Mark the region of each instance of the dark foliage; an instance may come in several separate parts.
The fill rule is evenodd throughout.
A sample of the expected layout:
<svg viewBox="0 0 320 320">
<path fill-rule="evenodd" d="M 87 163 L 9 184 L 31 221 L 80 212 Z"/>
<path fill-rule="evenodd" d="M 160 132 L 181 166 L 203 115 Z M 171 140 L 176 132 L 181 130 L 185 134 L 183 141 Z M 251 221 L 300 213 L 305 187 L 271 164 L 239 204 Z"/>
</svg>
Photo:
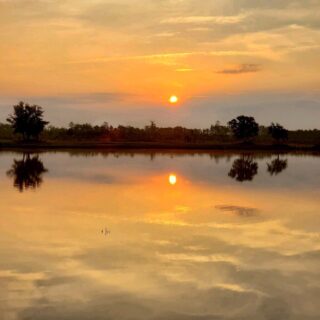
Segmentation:
<svg viewBox="0 0 320 320">
<path fill-rule="evenodd" d="M 250 155 L 242 155 L 242 156 L 234 161 L 231 169 L 228 175 L 232 178 L 240 182 L 249 181 L 253 180 L 253 178 L 258 172 L 258 163 L 254 161 L 253 157 Z"/>
<path fill-rule="evenodd" d="M 13 114 L 9 116 L 7 120 L 11 125 L 14 133 L 17 134 L 21 134 L 24 140 L 30 140 L 31 138 L 38 139 L 40 134 L 44 129 L 48 122 L 43 120 L 43 111 L 41 107 L 36 105 L 31 105 L 21 102 L 14 106 L 14 110 Z"/>
<path fill-rule="evenodd" d="M 257 136 L 259 132 L 259 126 L 258 124 L 253 117 L 244 116 L 242 115 L 228 122 L 229 128 L 232 130 L 233 134 L 237 139 L 247 141 Z"/>
<path fill-rule="evenodd" d="M 151 123 L 143 128 L 137 127 L 120 125 L 116 127 L 111 126 L 107 123 L 94 126 L 88 123 L 80 124 L 70 123 L 68 127 L 55 127 L 53 126 L 45 127 L 49 123 L 43 120 L 43 111 L 41 107 L 34 105 L 31 106 L 21 101 L 18 105 L 14 106 L 14 112 L 7 120 L 10 124 L 4 124 L 0 123 L 0 142 L 6 142 L 14 139 L 14 134 L 20 134 L 24 140 L 37 139 L 41 133 L 41 139 L 50 142 L 76 142 L 81 141 L 93 143 L 120 142 L 137 142 L 141 143 L 148 142 L 185 144 L 183 143 L 198 144 L 212 144 L 221 145 L 234 143 L 237 141 L 250 142 L 254 137 L 257 144 L 271 144 L 273 140 L 280 142 L 287 140 L 288 143 L 297 145 L 301 144 L 314 146 L 320 144 L 320 130 L 304 130 L 288 131 L 278 124 L 273 123 L 268 127 L 258 125 L 253 117 L 244 116 L 240 116 L 228 122 L 228 126 L 223 125 L 218 121 L 207 129 L 187 128 L 181 126 L 171 127 L 158 127 L 155 122 L 151 121 Z"/>
<path fill-rule="evenodd" d="M 288 129 L 287 131 L 284 127 L 277 123 L 272 123 L 268 128 L 268 132 L 272 137 L 272 138 L 278 142 L 282 142 L 288 140 Z"/>
<path fill-rule="evenodd" d="M 48 171 L 44 166 L 42 162 L 39 158 L 39 156 L 35 156 L 31 157 L 30 154 L 24 154 L 22 160 L 15 160 L 11 168 L 7 173 L 9 177 L 13 178 L 14 182 L 13 181 L 14 186 L 21 192 L 30 188 L 35 189 L 39 187 L 42 183 L 42 175 Z"/>
<path fill-rule="evenodd" d="M 12 128 L 10 124 L 6 124 L 0 123 L 0 139 L 3 140 L 12 140 L 14 135 L 13 132 Z"/>
<path fill-rule="evenodd" d="M 43 132 L 43 138 L 47 140 L 75 140 L 103 142 L 107 142 L 111 141 L 118 142 L 173 142 L 194 143 L 203 142 L 201 143 L 212 142 L 230 142 L 231 140 L 228 127 L 218 124 L 214 125 L 209 129 L 190 129 L 182 127 L 159 127 L 152 121 L 150 125 L 140 128 L 129 126 L 123 126 L 121 125 L 117 127 L 109 126 L 106 122 L 101 126 L 93 126 L 89 124 L 77 124 L 71 123 L 68 128 L 57 128 L 51 126 Z"/>
</svg>

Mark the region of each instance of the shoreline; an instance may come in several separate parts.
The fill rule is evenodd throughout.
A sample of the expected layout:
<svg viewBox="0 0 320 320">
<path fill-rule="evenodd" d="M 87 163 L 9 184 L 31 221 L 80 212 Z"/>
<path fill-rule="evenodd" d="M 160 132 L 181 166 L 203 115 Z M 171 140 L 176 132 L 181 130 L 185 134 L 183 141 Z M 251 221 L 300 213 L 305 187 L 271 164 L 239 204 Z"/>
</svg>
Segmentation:
<svg viewBox="0 0 320 320">
<path fill-rule="evenodd" d="M 0 142 L 0 151 L 5 150 L 25 150 L 29 149 L 38 150 L 48 150 L 52 149 L 59 150 L 69 150 L 73 149 L 92 150 L 145 150 L 156 151 L 175 150 L 214 151 L 259 151 L 282 152 L 292 152 L 296 151 L 315 152 L 320 152 L 320 145 L 303 145 L 285 144 L 281 145 L 273 144 L 235 143 L 226 144 L 208 143 L 171 143 L 149 142 L 110 142 L 106 143 L 92 142 L 33 142 L 26 143 L 16 142 Z"/>
</svg>

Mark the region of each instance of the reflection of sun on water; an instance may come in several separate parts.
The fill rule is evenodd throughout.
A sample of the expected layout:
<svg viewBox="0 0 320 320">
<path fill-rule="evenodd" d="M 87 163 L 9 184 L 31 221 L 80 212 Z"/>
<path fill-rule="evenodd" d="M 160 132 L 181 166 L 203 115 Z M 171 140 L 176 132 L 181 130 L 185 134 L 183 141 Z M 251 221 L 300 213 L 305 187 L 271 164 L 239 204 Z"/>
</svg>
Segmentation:
<svg viewBox="0 0 320 320">
<path fill-rule="evenodd" d="M 177 182 L 177 176 L 173 174 L 172 173 L 169 177 L 169 182 L 171 185 L 175 185 Z"/>
</svg>

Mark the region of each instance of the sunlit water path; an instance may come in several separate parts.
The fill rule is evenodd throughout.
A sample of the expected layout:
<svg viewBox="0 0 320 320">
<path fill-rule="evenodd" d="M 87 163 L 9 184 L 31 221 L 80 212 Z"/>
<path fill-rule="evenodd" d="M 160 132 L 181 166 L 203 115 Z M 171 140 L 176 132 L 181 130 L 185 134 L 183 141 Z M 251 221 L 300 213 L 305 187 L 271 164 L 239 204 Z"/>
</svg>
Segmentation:
<svg viewBox="0 0 320 320">
<path fill-rule="evenodd" d="M 56 152 L 36 154 L 1 152 L 0 160 L 0 319 L 7 320 L 111 319 L 118 320 L 152 319 L 161 320 L 199 319 L 306 320 L 320 319 L 319 301 L 320 297 L 320 158 L 315 155 L 241 154 L 143 153 L 114 153 Z"/>
</svg>

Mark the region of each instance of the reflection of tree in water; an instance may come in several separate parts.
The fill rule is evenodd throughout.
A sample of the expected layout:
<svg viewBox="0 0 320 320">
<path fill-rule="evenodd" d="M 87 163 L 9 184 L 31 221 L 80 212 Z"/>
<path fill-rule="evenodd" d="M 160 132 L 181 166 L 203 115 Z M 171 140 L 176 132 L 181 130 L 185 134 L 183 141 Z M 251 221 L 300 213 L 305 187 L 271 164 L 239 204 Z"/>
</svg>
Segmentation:
<svg viewBox="0 0 320 320">
<path fill-rule="evenodd" d="M 31 157 L 30 154 L 24 154 L 22 160 L 15 160 L 11 168 L 7 173 L 8 176 L 14 179 L 14 187 L 18 188 L 20 192 L 22 192 L 30 188 L 35 189 L 39 187 L 43 181 L 42 178 L 42 174 L 48 171 L 44 166 L 38 155 Z"/>
<path fill-rule="evenodd" d="M 231 169 L 228 175 L 232 178 L 240 182 L 253 180 L 253 178 L 258 172 L 258 163 L 254 161 L 253 157 L 250 155 L 242 155 L 242 156 L 234 161 Z"/>
<path fill-rule="evenodd" d="M 287 168 L 288 164 L 288 160 L 287 159 L 283 159 L 283 160 L 279 158 L 279 154 L 278 157 L 272 161 L 270 162 L 272 163 L 267 163 L 267 169 L 270 175 L 277 175 Z"/>
</svg>

